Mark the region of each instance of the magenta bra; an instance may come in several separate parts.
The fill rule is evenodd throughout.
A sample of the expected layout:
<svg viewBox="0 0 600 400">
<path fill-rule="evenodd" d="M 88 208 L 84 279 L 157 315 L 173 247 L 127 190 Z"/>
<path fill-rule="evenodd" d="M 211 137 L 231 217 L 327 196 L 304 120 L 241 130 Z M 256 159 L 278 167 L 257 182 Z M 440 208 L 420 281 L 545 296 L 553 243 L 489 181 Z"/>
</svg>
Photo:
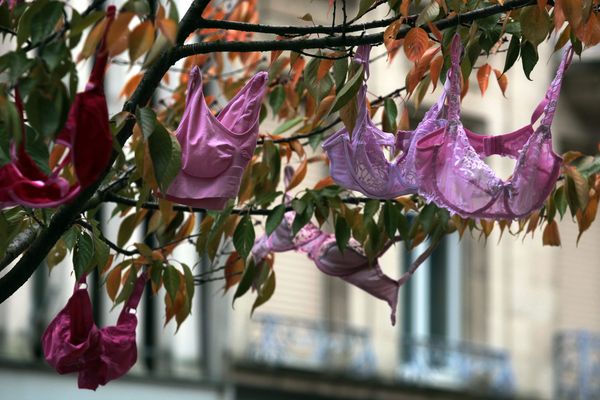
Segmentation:
<svg viewBox="0 0 600 400">
<path fill-rule="evenodd" d="M 513 219 L 527 215 L 541 207 L 553 188 L 559 175 L 562 158 L 553 152 L 550 128 L 555 111 L 563 75 L 573 55 L 572 47 L 565 50 L 559 69 L 544 98 L 533 114 L 530 124 L 511 133 L 494 136 L 485 136 L 473 133 L 464 128 L 460 120 L 460 69 L 459 60 L 462 47 L 460 38 L 457 34 L 453 39 L 451 51 L 451 68 L 449 77 L 447 125 L 419 140 L 417 144 L 416 166 L 420 181 L 419 193 L 427 199 L 463 217 L 501 219 Z M 508 180 L 501 180 L 482 158 L 494 154 L 509 157 L 517 160 L 513 174 Z M 532 125 L 542 116 L 541 122 L 535 130 Z"/>
<path fill-rule="evenodd" d="M 359 89 L 357 100 L 359 112 L 352 135 L 344 128 L 334 133 L 324 141 L 323 148 L 326 152 L 330 161 L 330 173 L 335 182 L 341 186 L 348 189 L 358 191 L 371 198 L 390 199 L 398 196 L 417 192 L 418 179 L 414 165 L 415 151 L 415 143 L 423 136 L 441 127 L 446 122 L 440 118 L 446 94 L 445 90 L 436 104 L 432 106 L 414 131 L 401 131 L 395 137 L 392 133 L 382 132 L 367 115 L 366 94 L 367 88 L 366 83 Z M 365 70 L 365 82 L 368 75 L 370 46 L 359 46 L 354 61 L 363 65 Z M 392 154 L 400 149 L 403 153 L 394 161 L 389 161 L 381 147 L 388 147 Z"/>
<path fill-rule="evenodd" d="M 398 290 L 401 283 L 391 278 L 383 273 L 377 261 L 371 265 L 357 241 L 350 239 L 347 249 L 342 253 L 339 249 L 334 235 L 322 231 L 311 223 L 303 227 L 294 238 L 291 227 L 296 213 L 292 211 L 286 213 L 282 222 L 270 236 L 264 235 L 256 240 L 252 250 L 254 260 L 258 263 L 271 252 L 282 252 L 293 250 L 304 252 L 315 264 L 319 270 L 328 275 L 340 278 L 349 283 L 388 303 L 391 309 L 391 316 L 392 324 L 395 324 L 398 298 Z"/>
<path fill-rule="evenodd" d="M 243 173 L 254 152 L 257 140 L 261 105 L 267 87 L 268 77 L 267 72 L 260 72 L 247 82 L 244 86 L 217 116 L 213 115 L 206 104 L 203 92 L 202 77 L 199 67 L 194 67 L 190 74 L 188 85 L 187 102 L 182 119 L 175 133 L 182 149 L 182 166 L 181 170 L 169 187 L 165 195 L 167 199 L 181 204 L 215 210 L 223 209 L 228 200 L 237 196 Z"/>
<path fill-rule="evenodd" d="M 79 279 L 75 286 L 74 292 L 66 305 L 51 322 L 44 333 L 42 339 L 42 345 L 46 360 L 59 374 L 78 373 L 78 387 L 95 390 L 100 385 L 105 385 L 108 381 L 116 379 L 127 373 L 137 360 L 136 333 L 137 319 L 134 313 L 141 297 L 147 276 L 143 273 L 136 281 L 131 296 L 124 306 L 120 314 L 116 325 L 102 328 L 98 328 L 94 322 L 91 302 L 86 288 L 80 288 L 85 282 L 85 276 Z"/>
</svg>

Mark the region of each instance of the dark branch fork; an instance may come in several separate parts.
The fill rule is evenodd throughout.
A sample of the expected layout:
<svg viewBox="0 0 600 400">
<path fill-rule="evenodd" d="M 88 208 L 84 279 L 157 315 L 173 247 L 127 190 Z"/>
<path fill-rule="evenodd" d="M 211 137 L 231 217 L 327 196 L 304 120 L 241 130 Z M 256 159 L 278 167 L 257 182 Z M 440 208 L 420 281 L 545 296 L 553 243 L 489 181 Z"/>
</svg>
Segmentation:
<svg viewBox="0 0 600 400">
<path fill-rule="evenodd" d="M 164 75 L 177 60 L 195 54 L 231 51 L 242 52 L 282 50 L 301 50 L 331 47 L 355 46 L 362 44 L 381 44 L 383 40 L 383 32 L 360 35 L 350 35 L 346 33 L 366 30 L 370 23 L 339 27 L 327 28 L 347 32 L 342 36 L 330 36 L 322 38 L 240 42 L 222 42 L 184 44 L 186 38 L 196 30 L 223 22 L 211 22 L 200 17 L 211 0 L 194 0 L 180 22 L 175 46 L 165 51 L 162 55 L 145 73 L 139 85 L 124 106 L 124 110 L 133 113 L 139 107 L 148 103 Z M 0 304 L 6 300 L 28 280 L 60 237 L 66 232 L 79 217 L 82 212 L 100 204 L 103 197 L 97 194 L 100 185 L 107 175 L 118 154 L 114 152 L 109 166 L 98 181 L 80 193 L 74 201 L 61 207 L 55 214 L 48 225 L 17 244 L 18 248 L 12 244 L 8 247 L 23 251 L 22 255 L 13 268 L 0 279 Z M 481 18 L 534 4 L 536 0 L 512 0 L 500 5 L 487 7 L 435 22 L 437 28 L 442 29 L 471 22 Z M 130 118 L 116 137 L 122 147 L 132 133 L 135 121 Z M 9 265 L 19 255 L 5 254 L 0 264 L 4 266 Z M 408 31 L 410 27 L 405 27 L 398 32 L 398 38 L 402 38 Z M 385 26 L 385 20 L 375 22 L 373 27 Z M 305 29 L 315 29 L 308 27 L 299 27 L 302 34 L 309 34 Z M 275 30 L 273 26 L 264 29 Z M 258 27 L 254 26 L 255 31 L 259 32 Z M 234 26 L 229 24 L 228 30 Z M 241 25 L 235 29 L 242 29 Z"/>
</svg>

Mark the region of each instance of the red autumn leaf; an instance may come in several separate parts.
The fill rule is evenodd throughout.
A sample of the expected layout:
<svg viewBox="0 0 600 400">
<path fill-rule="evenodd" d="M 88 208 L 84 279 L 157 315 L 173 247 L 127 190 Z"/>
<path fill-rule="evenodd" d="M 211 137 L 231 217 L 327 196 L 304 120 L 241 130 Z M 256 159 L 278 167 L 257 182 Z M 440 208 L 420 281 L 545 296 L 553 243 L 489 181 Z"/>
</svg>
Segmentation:
<svg viewBox="0 0 600 400">
<path fill-rule="evenodd" d="M 443 65 L 444 60 L 442 55 L 439 55 L 431 61 L 430 66 L 430 76 L 433 86 L 433 91 L 436 88 Z"/>
<path fill-rule="evenodd" d="M 334 60 L 332 59 L 321 59 L 317 71 L 317 81 L 319 81 L 328 73 L 334 62 Z"/>
<path fill-rule="evenodd" d="M 403 46 L 405 54 L 409 60 L 413 62 L 417 62 L 424 54 L 429 47 L 429 37 L 426 31 L 421 28 L 416 27 L 411 29 L 410 29 L 405 37 Z"/>
<path fill-rule="evenodd" d="M 224 290 L 226 291 L 230 288 L 235 285 L 240 281 L 244 267 L 244 260 L 240 257 L 238 253 L 234 251 L 235 252 L 231 253 L 226 262 L 224 271 L 225 285 Z"/>
<path fill-rule="evenodd" d="M 477 73 L 477 78 L 479 86 L 482 96 L 484 95 L 488 87 L 489 82 L 489 78 L 491 71 L 491 67 L 487 62 L 486 64 L 480 67 Z"/>
</svg>

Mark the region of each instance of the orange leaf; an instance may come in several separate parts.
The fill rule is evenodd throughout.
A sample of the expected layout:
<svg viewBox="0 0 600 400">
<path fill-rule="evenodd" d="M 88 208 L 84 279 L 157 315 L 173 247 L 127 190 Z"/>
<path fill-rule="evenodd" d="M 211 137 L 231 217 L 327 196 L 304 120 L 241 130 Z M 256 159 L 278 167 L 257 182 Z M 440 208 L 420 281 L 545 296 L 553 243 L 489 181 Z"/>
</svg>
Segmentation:
<svg viewBox="0 0 600 400">
<path fill-rule="evenodd" d="M 396 38 L 402 24 L 402 20 L 396 20 L 387 27 L 384 32 L 384 44 L 387 50 L 388 54 L 388 60 L 392 59 L 391 58 L 390 53 L 397 48 L 398 41 Z"/>
<path fill-rule="evenodd" d="M 273 50 L 275 51 L 271 51 L 270 58 L 270 66 L 272 65 L 274 61 L 278 59 L 278 58 L 283 52 L 283 50 Z"/>
<path fill-rule="evenodd" d="M 437 26 L 430 21 L 426 23 L 430 29 L 431 32 L 434 36 L 439 42 L 442 42 L 442 38 L 443 39 L 441 31 L 437 28 Z"/>
<path fill-rule="evenodd" d="M 49 162 L 49 167 L 53 170 L 59 163 L 62 159 L 66 149 L 66 146 L 63 145 L 57 142 L 54 146 L 50 155 Z"/>
<path fill-rule="evenodd" d="M 307 172 L 307 167 L 308 161 L 305 157 L 302 161 L 298 167 L 295 171 L 289 183 L 286 188 L 286 192 L 297 186 L 302 182 L 305 177 Z"/>
<path fill-rule="evenodd" d="M 319 181 L 314 187 L 313 189 L 316 190 L 323 188 L 328 186 L 335 185 L 335 182 L 331 176 L 327 176 Z"/>
<path fill-rule="evenodd" d="M 547 2 L 549 0 L 537 0 L 537 4 L 540 10 L 544 10 L 546 8 Z"/>
<path fill-rule="evenodd" d="M 115 19 L 108 31 L 106 38 L 106 45 L 108 50 L 111 55 L 119 54 L 127 48 L 128 37 L 130 33 L 128 27 L 132 19 L 136 15 L 132 12 L 121 12 Z M 123 42 L 126 45 L 123 47 Z"/>
<path fill-rule="evenodd" d="M 494 73 L 495 73 L 498 84 L 504 96 L 505 97 L 506 97 L 505 93 L 507 89 L 508 83 L 508 79 L 506 74 L 502 74 L 500 70 L 494 69 Z"/>
<path fill-rule="evenodd" d="M 224 272 L 225 284 L 224 291 L 226 291 L 230 288 L 237 284 L 241 279 L 242 273 L 244 270 L 244 260 L 240 257 L 238 253 L 234 251 L 235 252 L 231 253 L 226 262 Z"/>
<path fill-rule="evenodd" d="M 430 64 L 430 76 L 433 86 L 433 91 L 436 88 L 443 65 L 444 61 L 442 54 L 432 60 Z"/>
<path fill-rule="evenodd" d="M 404 41 L 404 50 L 405 54 L 409 60 L 413 62 L 417 62 L 421 58 L 425 52 L 429 47 L 429 37 L 426 31 L 419 27 L 415 27 L 410 29 L 406 35 Z"/>
<path fill-rule="evenodd" d="M 174 20 L 166 18 L 161 18 L 156 21 L 157 25 L 159 29 L 166 38 L 174 45 L 176 40 L 177 32 L 177 24 Z"/>
<path fill-rule="evenodd" d="M 563 25 L 566 19 L 565 16 L 562 6 L 561 2 L 559 1 L 555 1 L 554 6 L 554 16 L 553 14 L 554 28 L 557 33 Z"/>
<path fill-rule="evenodd" d="M 89 58 L 93 54 L 101 39 L 108 23 L 108 21 L 106 18 L 101 21 L 92 29 L 88 35 L 84 44 L 81 52 L 78 57 L 78 61 Z"/>
<path fill-rule="evenodd" d="M 547 224 L 544 230 L 543 235 L 543 245 L 554 246 L 561 246 L 560 235 L 558 230 L 558 226 L 555 219 Z"/>
<path fill-rule="evenodd" d="M 491 71 L 491 67 L 487 62 L 486 64 L 480 67 L 477 73 L 477 78 L 478 82 L 481 92 L 482 96 L 484 95 L 488 87 L 489 82 L 489 78 Z"/>
<path fill-rule="evenodd" d="M 412 94 L 415 89 L 419 83 L 420 81 L 419 70 L 416 65 L 411 68 L 411 69 L 406 77 L 406 87 L 408 95 Z"/>
<path fill-rule="evenodd" d="M 120 97 L 130 97 L 134 91 L 140 83 L 142 78 L 143 78 L 143 73 L 138 73 L 130 78 L 124 86 L 120 93 Z"/>
<path fill-rule="evenodd" d="M 402 16 L 407 17 L 408 17 L 409 14 L 410 0 L 402 0 L 400 7 L 400 12 Z"/>
<path fill-rule="evenodd" d="M 332 66 L 335 60 L 331 59 L 322 59 L 319 64 L 317 72 L 317 81 L 321 80 L 328 72 Z"/>
<path fill-rule="evenodd" d="M 108 295 L 110 299 L 114 302 L 121 282 L 121 275 L 122 269 L 121 265 L 117 265 L 116 267 L 111 270 L 107 277 L 106 282 L 106 290 Z"/>
<path fill-rule="evenodd" d="M 577 210 L 576 216 L 579 228 L 579 232 L 577 242 L 578 243 L 582 235 L 591 225 L 595 219 L 597 214 L 598 206 L 598 195 L 597 195 L 590 198 L 586 207 L 585 211 Z"/>
<path fill-rule="evenodd" d="M 336 96 L 334 95 L 329 95 L 322 99 L 318 105 L 316 113 L 314 117 L 314 121 L 315 123 L 321 120 L 329 110 L 331 107 Z"/>
<path fill-rule="evenodd" d="M 305 158 L 305 153 L 304 148 L 301 143 L 297 140 L 294 140 L 289 143 L 292 149 L 299 157 L 300 158 Z"/>
<path fill-rule="evenodd" d="M 583 21 L 583 13 L 582 0 L 558 0 L 554 3 L 560 3 L 562 10 L 567 21 L 571 25 L 572 29 L 576 31 Z"/>
<path fill-rule="evenodd" d="M 407 107 L 403 107 L 403 110 L 398 125 L 398 129 L 407 131 L 410 127 L 410 122 L 409 115 Z"/>
<path fill-rule="evenodd" d="M 590 47 L 594 46 L 600 42 L 600 16 L 594 13 L 592 13 L 586 23 L 581 25 L 577 31 L 576 35 L 582 42 L 586 47 Z"/>
<path fill-rule="evenodd" d="M 132 63 L 148 51 L 151 47 L 154 41 L 154 27 L 150 21 L 145 21 L 136 27 L 131 33 L 129 37 L 129 52 L 130 60 Z"/>
</svg>

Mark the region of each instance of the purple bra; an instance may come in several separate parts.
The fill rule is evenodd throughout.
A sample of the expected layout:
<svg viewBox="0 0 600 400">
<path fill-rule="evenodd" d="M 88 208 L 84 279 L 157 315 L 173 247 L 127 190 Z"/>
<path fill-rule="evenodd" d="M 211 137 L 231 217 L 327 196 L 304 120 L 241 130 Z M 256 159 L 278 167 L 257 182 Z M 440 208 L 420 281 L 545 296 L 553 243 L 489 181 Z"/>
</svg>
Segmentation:
<svg viewBox="0 0 600 400">
<path fill-rule="evenodd" d="M 335 182 L 345 188 L 358 191 L 371 198 L 390 199 L 417 191 L 418 179 L 414 165 L 416 141 L 439 128 L 446 122 L 440 118 L 446 95 L 445 90 L 437 103 L 432 106 L 414 131 L 401 131 L 395 136 L 391 133 L 384 132 L 377 127 L 367 115 L 366 96 L 367 87 L 365 83 L 359 90 L 357 100 L 359 111 L 355 127 L 351 136 L 344 127 L 326 139 L 322 145 L 327 154 L 330 161 L 330 173 Z M 370 46 L 359 46 L 354 61 L 363 65 L 366 72 L 365 81 L 368 76 Z M 391 152 L 401 150 L 402 154 L 394 161 L 389 161 L 383 151 L 381 146 L 390 148 Z"/>
<path fill-rule="evenodd" d="M 202 77 L 199 67 L 194 67 L 190 74 L 188 85 L 187 102 L 182 119 L 175 133 L 182 149 L 182 169 L 168 188 L 165 197 L 170 200 L 181 204 L 215 210 L 223 209 L 229 199 L 237 197 L 243 173 L 254 152 L 259 128 L 259 116 L 262 100 L 266 91 L 268 79 L 268 72 L 260 72 L 247 82 L 244 86 L 217 116 L 213 115 L 206 104 L 202 89 Z"/>
<path fill-rule="evenodd" d="M 253 258 L 257 263 L 264 259 L 269 252 L 282 252 L 293 250 L 304 252 L 315 264 L 319 270 L 328 275 L 340 278 L 349 283 L 388 303 L 391 309 L 391 323 L 395 325 L 398 296 L 399 282 L 384 274 L 376 260 L 371 266 L 358 242 L 353 239 L 349 241 L 347 249 L 343 252 L 339 250 L 334 235 L 322 231 L 312 223 L 305 225 L 295 237 L 292 233 L 292 223 L 295 217 L 295 212 L 291 211 L 285 214 L 282 222 L 270 236 L 264 235 L 256 240 L 252 250 Z"/>
<path fill-rule="evenodd" d="M 449 76 L 450 85 L 448 91 L 448 123 L 443 127 L 419 140 L 416 147 L 416 166 L 420 181 L 419 193 L 427 199 L 463 217 L 501 219 L 512 219 L 522 217 L 540 208 L 554 186 L 559 175 L 562 158 L 553 152 L 550 128 L 555 111 L 563 75 L 574 53 L 571 47 L 565 50 L 559 69 L 543 100 L 533 114 L 530 124 L 511 133 L 494 136 L 485 136 L 473 133 L 464 128 L 460 120 L 460 70 L 459 60 L 462 49 L 461 39 L 457 34 L 453 39 L 451 50 L 451 68 Z M 494 154 L 517 159 L 513 174 L 508 180 L 501 180 L 482 158 Z M 541 117 L 541 122 L 535 130 L 532 125 Z"/>
<path fill-rule="evenodd" d="M 92 315 L 92 307 L 87 289 L 79 287 L 85 283 L 85 276 L 79 279 L 75 286 L 74 292 L 66 305 L 51 322 L 44 333 L 42 339 L 42 345 L 46 360 L 59 374 L 78 372 L 78 387 L 95 390 L 99 385 L 105 385 L 108 381 L 116 379 L 127 373 L 137 360 L 136 333 L 137 320 L 136 316 L 132 311 L 136 310 L 143 291 L 147 276 L 143 274 L 137 279 L 130 298 L 124 306 L 120 314 L 116 325 L 102 328 L 98 328 L 94 323 Z"/>
</svg>

